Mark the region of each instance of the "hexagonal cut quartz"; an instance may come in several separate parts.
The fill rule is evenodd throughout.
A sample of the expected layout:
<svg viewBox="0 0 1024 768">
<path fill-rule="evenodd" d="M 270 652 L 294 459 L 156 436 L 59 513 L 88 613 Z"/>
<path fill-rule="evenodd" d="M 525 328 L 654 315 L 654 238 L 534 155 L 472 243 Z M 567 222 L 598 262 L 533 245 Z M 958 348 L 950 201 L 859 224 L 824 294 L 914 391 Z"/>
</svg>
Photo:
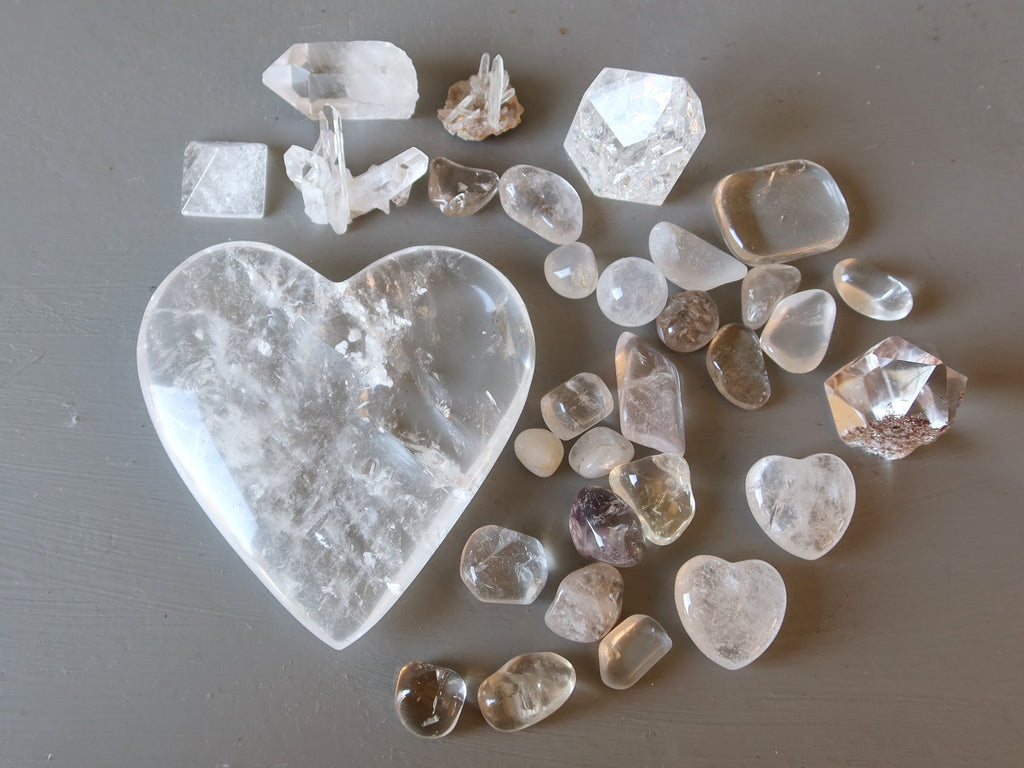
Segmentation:
<svg viewBox="0 0 1024 768">
<path fill-rule="evenodd" d="M 575 686 L 576 680 L 575 669 L 569 661 L 554 652 L 526 653 L 513 658 L 481 683 L 478 690 L 477 703 L 486 722 L 498 731 L 517 731 L 533 725 L 550 716 L 567 701 Z"/>
<path fill-rule="evenodd" d="M 457 724 L 463 708 L 467 693 L 466 683 L 458 673 L 451 669 L 419 661 L 412 661 L 402 667 L 397 678 L 395 697 L 395 707 L 402 724 L 414 735 L 424 738 L 440 738 L 451 732 Z"/>
<path fill-rule="evenodd" d="M 541 415 L 548 429 L 561 440 L 570 440 L 579 435 L 611 414 L 614 408 L 614 403 L 610 389 L 596 374 L 584 372 L 575 375 L 543 396 L 541 400 Z"/>
<path fill-rule="evenodd" d="M 569 464 L 575 472 L 585 478 L 592 479 L 606 476 L 612 468 L 630 460 L 634 454 L 634 445 L 619 433 L 607 427 L 597 426 L 583 434 L 573 446 L 569 453 Z"/>
<path fill-rule="evenodd" d="M 784 262 L 830 250 L 842 241 L 849 228 L 849 210 L 843 195 L 831 174 L 822 166 L 807 160 L 790 160 L 734 173 L 719 180 L 713 192 L 713 209 L 723 237 L 730 250 L 742 261 L 749 265 Z"/>
<path fill-rule="evenodd" d="M 587 244 L 575 242 L 555 248 L 546 258 L 544 264 L 545 278 L 552 289 L 561 296 L 572 299 L 580 299 L 589 296 L 596 288 L 599 275 L 593 250 Z"/>
<path fill-rule="evenodd" d="M 538 539 L 514 530 L 495 525 L 486 525 L 473 532 L 465 544 L 460 561 L 460 574 L 464 583 L 477 599 L 483 602 L 527 605 L 534 602 L 546 583 L 548 568 L 544 547 Z"/>
<path fill-rule="evenodd" d="M 672 649 L 673 642 L 660 623 L 651 617 L 643 614 L 636 614 L 627 618 L 602 639 L 599 649 L 599 666 L 601 678 L 605 685 L 614 689 L 623 690 L 632 686 Z"/>
<path fill-rule="evenodd" d="M 630 567 L 641 562 L 646 552 L 642 527 L 636 515 L 624 501 L 609 490 L 598 487 L 586 487 L 578 493 L 571 507 L 569 525 L 571 539 L 578 552 L 586 558 L 620 567 Z"/>
<path fill-rule="evenodd" d="M 816 368 L 823 360 L 829 346 L 836 315 L 835 299 L 828 292 L 818 289 L 811 289 L 790 295 L 777 304 L 760 337 L 760 344 L 763 351 L 785 370 L 791 373 L 806 373 Z"/>
<path fill-rule="evenodd" d="M 845 303 L 855 311 L 870 318 L 885 321 L 894 321 L 907 317 L 913 306 L 913 296 L 908 286 L 895 277 L 860 259 L 848 258 L 836 263 L 833 272 L 833 280 L 837 291 Z"/>
<path fill-rule="evenodd" d="M 545 623 L 552 632 L 564 638 L 577 642 L 594 642 L 601 639 L 617 622 L 622 609 L 624 584 L 622 576 L 616 568 L 604 563 L 594 563 L 569 573 L 559 584 L 556 595 L 545 615 Z"/>
<path fill-rule="evenodd" d="M 678 539 L 694 517 L 695 505 L 689 467 L 684 457 L 679 454 L 667 453 L 646 457 L 615 467 L 609 475 L 609 483 L 614 493 L 627 502 L 639 519 L 646 539 L 656 545 L 667 545 Z"/>
</svg>

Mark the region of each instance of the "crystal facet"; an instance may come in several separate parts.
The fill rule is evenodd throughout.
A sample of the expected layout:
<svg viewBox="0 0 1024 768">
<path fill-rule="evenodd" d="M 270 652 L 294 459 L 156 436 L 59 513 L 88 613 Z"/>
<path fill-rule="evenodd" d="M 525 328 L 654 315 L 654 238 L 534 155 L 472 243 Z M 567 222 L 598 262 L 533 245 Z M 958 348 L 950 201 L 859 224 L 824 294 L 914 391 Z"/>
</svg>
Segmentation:
<svg viewBox="0 0 1024 768">
<path fill-rule="evenodd" d="M 568 459 L 572 469 L 584 478 L 593 479 L 606 476 L 612 468 L 633 458 L 634 450 L 633 444 L 619 433 L 607 427 L 597 426 L 584 433 L 571 448 Z"/>
<path fill-rule="evenodd" d="M 493 171 L 465 166 L 443 157 L 435 157 L 429 161 L 428 196 L 432 204 L 448 217 L 462 217 L 471 215 L 482 209 L 497 193 L 498 175 Z"/>
<path fill-rule="evenodd" d="M 625 257 L 617 260 L 608 265 L 599 278 L 597 289 L 598 304 L 603 314 L 614 323 L 628 328 L 643 325 L 655 319 L 664 307 L 668 297 L 668 287 L 663 275 L 651 261 L 637 257 Z"/>
<path fill-rule="evenodd" d="M 848 444 L 888 459 L 903 458 L 921 446 L 932 442 L 949 428 L 964 397 L 967 378 L 944 364 L 943 360 L 894 335 L 880 342 L 839 370 L 825 382 L 826 395 L 839 436 Z"/>
<path fill-rule="evenodd" d="M 779 301 L 795 292 L 801 280 L 801 273 L 797 268 L 786 264 L 767 264 L 753 267 L 744 278 L 741 287 L 741 312 L 744 324 L 753 329 L 757 329 L 765 324 Z"/>
<path fill-rule="evenodd" d="M 464 583 L 477 599 L 483 602 L 526 605 L 534 602 L 546 583 L 548 572 L 547 557 L 543 546 L 538 539 L 514 530 L 495 525 L 486 525 L 473 532 L 465 543 L 460 562 L 460 574 Z"/>
<path fill-rule="evenodd" d="M 578 552 L 586 558 L 620 567 L 630 567 L 642 561 L 646 551 L 642 528 L 638 518 L 625 502 L 609 490 L 598 487 L 586 487 L 578 493 L 571 508 L 569 526 L 571 538 Z"/>
<path fill-rule="evenodd" d="M 486 52 L 481 58 L 478 72 L 467 80 L 458 81 L 449 88 L 445 105 L 438 113 L 438 117 L 448 132 L 462 139 L 476 141 L 511 130 L 520 124 L 523 107 L 519 104 L 514 87 L 510 87 L 510 77 L 499 54 L 492 59 Z"/>
<path fill-rule="evenodd" d="M 229 142 L 194 142 L 187 143 L 184 154 L 181 205 L 182 214 L 188 216 L 245 218 L 260 218 L 264 216 L 268 149 L 265 144 Z"/>
<path fill-rule="evenodd" d="M 584 94 L 564 142 L 565 150 L 595 195 L 611 199 L 656 205 L 663 203 L 705 134 L 705 127 L 701 103 L 696 93 L 684 78 L 605 67 Z"/>
<path fill-rule="evenodd" d="M 686 290 L 710 290 L 724 284 L 740 280 L 747 274 L 747 268 L 743 263 L 684 229 L 669 222 L 660 222 L 653 227 L 649 235 L 649 250 L 652 261 L 669 281 Z"/>
<path fill-rule="evenodd" d="M 546 258 L 544 264 L 544 274 L 549 285 L 558 294 L 569 299 L 579 299 L 587 297 L 596 289 L 598 278 L 596 260 L 592 249 L 584 243 L 576 242 L 560 246 L 552 251 Z"/>
<path fill-rule="evenodd" d="M 717 305 L 711 295 L 704 291 L 694 290 L 675 294 L 669 298 L 665 307 L 656 318 L 656 328 L 658 336 L 667 347 L 677 352 L 690 352 L 695 351 L 708 344 L 715 335 L 719 326 L 719 314 Z"/>
<path fill-rule="evenodd" d="M 770 398 L 771 388 L 763 353 L 756 333 L 748 327 L 738 324 L 729 324 L 722 327 L 708 346 L 706 364 L 711 379 L 720 393 L 729 401 L 742 408 L 752 410 L 762 407 Z"/>
<path fill-rule="evenodd" d="M 622 576 L 616 568 L 604 563 L 594 563 L 569 573 L 559 584 L 556 595 L 545 615 L 545 623 L 552 632 L 569 640 L 586 643 L 600 640 L 617 622 L 622 609 L 624 584 Z"/>
<path fill-rule="evenodd" d="M 857 312 L 873 319 L 891 321 L 902 319 L 909 314 L 913 306 L 913 297 L 911 291 L 903 282 L 865 261 L 855 258 L 840 260 L 833 269 L 833 280 L 837 291 L 845 303 Z"/>
<path fill-rule="evenodd" d="M 623 690 L 632 686 L 672 649 L 673 642 L 659 622 L 647 615 L 636 614 L 627 618 L 604 637 L 599 646 L 599 666 L 601 678 L 605 685 L 616 690 Z"/>
<path fill-rule="evenodd" d="M 623 435 L 632 442 L 661 451 L 684 454 L 685 444 L 681 385 L 678 369 L 667 357 L 635 334 L 625 332 L 620 335 L 616 346 L 615 355 L 620 421 Z"/>
<path fill-rule="evenodd" d="M 817 368 L 826 354 L 831 337 L 836 315 L 835 299 L 827 292 L 816 288 L 792 294 L 778 302 L 760 336 L 760 344 L 764 352 L 782 368 L 791 373 L 806 373 Z"/>
<path fill-rule="evenodd" d="M 515 165 L 504 172 L 499 179 L 499 196 L 503 208 L 510 218 L 547 240 L 558 245 L 571 243 L 577 240 L 582 232 L 583 214 L 582 203 L 578 194 L 571 184 L 562 177 L 550 171 L 531 165 Z"/>
<path fill-rule="evenodd" d="M 395 707 L 402 724 L 412 733 L 423 738 L 442 738 L 455 728 L 461 714 L 467 694 L 467 686 L 462 677 L 454 670 L 419 661 L 412 661 L 402 667 L 398 676 L 395 695 Z"/>
<path fill-rule="evenodd" d="M 595 373 L 583 372 L 574 376 L 550 391 L 541 398 L 541 415 L 548 429 L 561 440 L 571 440 L 610 415 L 614 409 L 613 397 L 607 385 Z"/>
<path fill-rule="evenodd" d="M 564 456 L 564 447 L 561 441 L 552 433 L 545 429 L 533 428 L 522 431 L 514 440 L 514 452 L 519 461 L 531 472 L 540 477 L 549 477 L 556 471 Z"/>
<path fill-rule="evenodd" d="M 614 468 L 609 475 L 609 483 L 614 493 L 627 502 L 639 519 L 646 539 L 654 544 L 663 546 L 675 542 L 694 518 L 695 505 L 688 463 L 681 454 L 667 453 L 642 458 Z"/>
<path fill-rule="evenodd" d="M 483 681 L 478 689 L 477 704 L 486 722 L 499 731 L 517 731 L 533 725 L 551 715 L 567 701 L 575 687 L 576 673 L 571 663 L 557 654 L 549 652 L 522 654 L 512 659 Z"/>
</svg>

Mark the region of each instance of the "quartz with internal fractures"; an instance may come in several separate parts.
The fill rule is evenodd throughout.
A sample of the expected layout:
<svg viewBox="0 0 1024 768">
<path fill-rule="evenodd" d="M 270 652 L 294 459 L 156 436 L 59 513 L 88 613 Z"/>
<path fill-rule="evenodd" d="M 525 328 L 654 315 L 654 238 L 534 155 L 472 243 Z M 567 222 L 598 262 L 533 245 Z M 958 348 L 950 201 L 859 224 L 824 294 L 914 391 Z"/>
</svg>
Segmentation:
<svg viewBox="0 0 1024 768">
<path fill-rule="evenodd" d="M 404 119 L 412 116 L 418 97 L 417 75 L 411 60 L 403 50 L 387 41 L 347 41 L 343 42 L 303 43 L 293 45 L 263 72 L 263 83 L 299 111 L 311 119 L 317 119 L 327 105 L 337 109 L 342 119 Z"/>
<path fill-rule="evenodd" d="M 541 400 L 541 414 L 546 426 L 557 437 L 562 440 L 569 440 L 579 435 L 611 414 L 614 409 L 614 402 L 611 392 L 602 379 L 593 373 L 584 372 L 575 375 L 543 396 Z"/>
<path fill-rule="evenodd" d="M 599 307 L 604 315 L 614 323 L 626 327 L 634 327 L 643 325 L 655 319 L 664 307 L 668 297 L 668 286 L 662 273 L 651 261 L 637 257 L 625 257 L 612 262 L 602 273 L 598 281 L 597 296 Z"/>
<path fill-rule="evenodd" d="M 642 527 L 636 515 L 625 502 L 609 490 L 598 487 L 586 487 L 578 493 L 571 507 L 569 525 L 570 534 L 577 551 L 586 558 L 620 567 L 631 567 L 641 562 L 646 552 Z"/>
<path fill-rule="evenodd" d="M 685 78 L 605 67 L 584 94 L 564 142 L 565 150 L 596 196 L 657 206 L 662 204 L 692 156 L 705 133 L 705 124 L 700 100 Z"/>
<path fill-rule="evenodd" d="M 505 70 L 502 57 L 498 54 L 492 59 L 486 52 L 481 58 L 478 72 L 467 80 L 458 81 L 449 88 L 445 105 L 438 113 L 438 117 L 448 132 L 462 139 L 476 141 L 511 130 L 520 124 L 523 110 L 510 83 L 509 73 Z"/>
<path fill-rule="evenodd" d="M 343 233 L 355 218 L 375 209 L 388 213 L 391 204 L 402 205 L 407 202 L 411 185 L 427 171 L 428 158 L 420 149 L 410 148 L 379 166 L 372 166 L 360 176 L 354 177 L 346 166 L 340 113 L 333 106 L 327 105 L 320 114 L 320 136 L 313 151 L 294 145 L 284 155 L 287 176 L 302 193 L 306 215 L 316 224 L 329 224 L 336 233 Z"/>
<path fill-rule="evenodd" d="M 754 560 L 732 563 L 716 557 L 701 555 L 688 560 L 678 571 L 674 588 L 675 601 L 683 627 L 699 650 L 716 663 L 729 670 L 739 669 L 751 663 L 765 651 L 777 635 L 784 617 L 787 601 L 785 584 L 777 570 L 765 561 Z"/>
<path fill-rule="evenodd" d="M 837 263 L 833 270 L 833 280 L 837 291 L 845 303 L 857 312 L 873 319 L 891 321 L 902 319 L 909 314 L 913 306 L 913 296 L 907 285 L 893 276 L 860 259 L 848 258 Z"/>
<path fill-rule="evenodd" d="M 817 288 L 792 294 L 777 303 L 760 336 L 760 344 L 764 352 L 782 368 L 791 373 L 806 373 L 814 369 L 821 363 L 828 349 L 836 316 L 836 306 L 834 298 L 827 292 Z"/>
<path fill-rule="evenodd" d="M 616 568 L 604 563 L 595 563 L 574 571 L 567 575 L 559 585 L 555 597 L 545 615 L 545 623 L 552 632 L 564 638 L 577 642 L 594 642 L 601 639 L 617 622 L 622 609 L 624 584 L 622 576 Z"/>
<path fill-rule="evenodd" d="M 612 468 L 633 458 L 634 450 L 633 444 L 619 433 L 607 427 L 597 426 L 584 433 L 571 448 L 568 459 L 572 469 L 584 478 L 591 479 L 606 476 Z"/>
<path fill-rule="evenodd" d="M 519 461 L 531 472 L 540 477 L 548 477 L 556 471 L 564 456 L 564 447 L 561 441 L 551 432 L 545 429 L 534 428 L 525 430 L 518 435 L 514 442 L 514 452 Z"/>
<path fill-rule="evenodd" d="M 451 669 L 419 661 L 412 661 L 403 666 L 399 673 L 396 685 L 395 706 L 402 724 L 412 733 L 423 738 L 441 738 L 454 730 L 462 711 L 467 693 L 466 683 L 458 673 Z"/>
<path fill-rule="evenodd" d="M 499 731 L 517 731 L 533 725 L 550 716 L 567 701 L 574 689 L 576 681 L 575 669 L 569 661 L 557 654 L 549 652 L 523 654 L 512 659 L 483 681 L 478 688 L 477 704 L 486 722 Z"/>
<path fill-rule="evenodd" d="M 627 618 L 604 637 L 599 646 L 599 668 L 602 681 L 607 687 L 622 691 L 632 686 L 672 649 L 673 642 L 659 622 L 647 615 L 636 614 Z"/>
<path fill-rule="evenodd" d="M 268 149 L 266 144 L 230 142 L 193 142 L 186 144 L 184 156 L 181 203 L 181 214 L 188 216 L 234 218 L 260 218 L 264 216 Z"/>
<path fill-rule="evenodd" d="M 964 397 L 967 377 L 946 366 L 942 360 L 900 337 L 892 336 L 880 342 L 839 370 L 825 382 L 825 392 L 839 436 L 848 444 L 888 459 L 903 458 L 921 446 L 931 443 L 949 428 Z"/>
<path fill-rule="evenodd" d="M 762 407 L 770 399 L 771 389 L 763 353 L 757 335 L 752 329 L 740 324 L 728 324 L 720 329 L 707 348 L 706 366 L 712 381 L 722 396 L 739 407 L 750 410 Z"/>
<path fill-rule="evenodd" d="M 625 331 L 619 337 L 615 352 L 615 360 L 620 420 L 623 435 L 632 442 L 664 452 L 685 453 L 685 443 L 681 383 L 677 368 L 666 356 L 635 334 Z"/>
<path fill-rule="evenodd" d="M 609 475 L 609 483 L 614 493 L 627 502 L 639 518 L 645 538 L 654 544 L 663 546 L 675 542 L 694 518 L 695 504 L 688 463 L 682 455 L 673 452 L 646 457 L 615 467 Z"/>
<path fill-rule="evenodd" d="M 578 194 L 571 184 L 562 177 L 550 171 L 531 165 L 516 165 L 505 171 L 499 179 L 499 197 L 503 208 L 510 218 L 551 242 L 557 244 L 567 244 L 576 241 L 582 232 L 583 214 L 582 203 Z"/>
<path fill-rule="evenodd" d="M 418 246 L 389 255 L 341 283 L 329 281 L 289 254 L 263 243 L 232 242 L 211 247 L 185 260 L 156 288 L 141 323 L 137 352 L 140 383 L 154 428 L 185 483 L 225 539 L 282 604 L 311 631 L 334 648 L 344 648 L 372 627 L 401 596 L 467 506 L 511 436 L 530 388 L 536 347 L 527 309 L 511 283 L 493 267 L 471 254 L 451 248 Z"/>
<path fill-rule="evenodd" d="M 808 560 L 818 559 L 834 547 L 846 531 L 854 513 L 856 490 L 852 472 L 842 459 L 832 454 L 822 453 L 800 459 L 778 456 L 766 456 L 755 463 L 747 473 L 745 483 L 747 500 L 753 517 L 771 539 L 789 553 Z"/>
<path fill-rule="evenodd" d="M 428 186 L 428 197 L 433 205 L 446 215 L 452 217 L 462 217 L 471 215 L 482 209 L 497 194 L 498 182 L 498 175 L 493 171 L 465 166 L 443 157 L 434 157 L 429 163 Z"/>
<path fill-rule="evenodd" d="M 668 280 L 686 290 L 710 290 L 724 284 L 740 280 L 747 274 L 747 267 L 741 262 L 686 230 L 669 222 L 660 222 L 653 227 L 649 235 L 649 250 L 651 259 Z"/>
<path fill-rule="evenodd" d="M 719 314 L 717 305 L 709 293 L 699 290 L 681 292 L 670 297 L 666 305 L 656 318 L 656 328 L 658 336 L 667 347 L 677 352 L 690 352 L 695 351 L 708 344 L 715 335 L 719 327 Z"/>
<path fill-rule="evenodd" d="M 797 268 L 786 264 L 767 264 L 753 267 L 744 278 L 741 287 L 741 313 L 744 324 L 753 329 L 761 328 L 767 321 L 778 302 L 795 292 L 801 280 L 801 273 Z"/>
<path fill-rule="evenodd" d="M 464 583 L 477 599 L 483 602 L 526 605 L 534 602 L 546 583 L 548 572 L 547 557 L 543 546 L 538 539 L 514 530 L 495 525 L 486 525 L 473 532 L 465 544 L 460 561 L 460 574 Z"/>
<path fill-rule="evenodd" d="M 594 252 L 587 244 L 576 242 L 557 247 L 546 258 L 544 264 L 544 273 L 549 286 L 561 296 L 572 299 L 579 299 L 587 297 L 597 288 L 598 274 Z"/>
</svg>

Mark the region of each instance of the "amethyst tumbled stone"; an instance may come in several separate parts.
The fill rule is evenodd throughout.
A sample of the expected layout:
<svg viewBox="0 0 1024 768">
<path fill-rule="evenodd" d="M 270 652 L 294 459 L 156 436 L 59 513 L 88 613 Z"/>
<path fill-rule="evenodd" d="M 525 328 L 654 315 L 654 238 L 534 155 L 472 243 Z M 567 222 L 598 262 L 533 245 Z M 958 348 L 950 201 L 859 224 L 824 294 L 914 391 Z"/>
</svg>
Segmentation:
<svg viewBox="0 0 1024 768">
<path fill-rule="evenodd" d="M 611 491 L 598 487 L 586 487 L 579 492 L 572 505 L 569 524 L 570 535 L 578 552 L 586 558 L 620 567 L 628 567 L 640 563 L 647 551 L 640 522 L 636 515 L 624 501 Z"/>
</svg>

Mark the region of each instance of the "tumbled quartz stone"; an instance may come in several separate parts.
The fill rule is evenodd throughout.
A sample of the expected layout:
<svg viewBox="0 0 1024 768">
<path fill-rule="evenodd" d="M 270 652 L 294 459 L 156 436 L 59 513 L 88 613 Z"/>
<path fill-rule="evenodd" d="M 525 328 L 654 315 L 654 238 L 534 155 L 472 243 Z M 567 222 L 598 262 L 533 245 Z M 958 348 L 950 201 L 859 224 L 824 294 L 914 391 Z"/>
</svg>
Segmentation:
<svg viewBox="0 0 1024 768">
<path fill-rule="evenodd" d="M 480 684 L 477 696 L 477 704 L 486 722 L 497 730 L 509 732 L 521 730 L 533 725 L 550 716 L 567 701 L 575 687 L 576 673 L 571 663 L 560 655 L 550 652 L 522 654 L 509 661 Z"/>
<path fill-rule="evenodd" d="M 428 168 L 428 196 L 432 204 L 448 217 L 462 217 L 471 215 L 482 209 L 497 193 L 498 175 L 493 171 L 465 166 L 443 157 L 431 158 Z"/>
<path fill-rule="evenodd" d="M 568 460 L 572 469 L 584 478 L 593 479 L 606 476 L 612 468 L 633 458 L 634 450 L 633 444 L 619 433 L 607 427 L 597 426 L 584 433 L 570 449 Z"/>
<path fill-rule="evenodd" d="M 635 334 L 625 331 L 619 337 L 615 352 L 615 360 L 621 429 L 625 438 L 639 444 L 660 451 L 684 454 L 685 442 L 681 384 L 678 369 L 666 356 Z"/>
<path fill-rule="evenodd" d="M 615 467 L 609 475 L 609 483 L 614 493 L 628 503 L 639 519 L 646 539 L 653 544 L 663 546 L 673 543 L 690 524 L 694 516 L 695 505 L 688 463 L 682 455 L 674 453 L 665 453 L 646 457 Z"/>
<path fill-rule="evenodd" d="M 571 184 L 562 177 L 550 171 L 531 165 L 516 165 L 505 171 L 499 179 L 499 196 L 503 209 L 514 220 L 550 242 L 561 245 L 575 242 L 582 232 L 583 214 L 582 203 L 578 194 Z"/>
<path fill-rule="evenodd" d="M 412 661 L 402 667 L 398 676 L 395 695 L 395 707 L 402 724 L 414 735 L 424 738 L 440 738 L 450 733 L 455 727 L 461 714 L 467 694 L 467 685 L 458 673 L 451 669 L 419 661 Z"/>
<path fill-rule="evenodd" d="M 486 525 L 473 532 L 465 544 L 460 561 L 460 575 L 467 588 L 482 602 L 526 605 L 534 602 L 546 583 L 548 572 L 547 558 L 543 545 L 535 538 L 510 529 L 495 525 Z"/>
<path fill-rule="evenodd" d="M 767 264 L 753 267 L 744 278 L 741 287 L 741 313 L 744 324 L 753 329 L 761 328 L 767 321 L 778 302 L 795 292 L 801 280 L 801 273 L 797 268 L 786 264 Z"/>
<path fill-rule="evenodd" d="M 737 258 L 749 265 L 784 262 L 830 250 L 843 240 L 849 228 L 849 211 L 842 193 L 830 173 L 820 165 L 807 160 L 792 160 L 734 173 L 720 180 L 713 191 L 713 208 L 723 239 Z"/>
<path fill-rule="evenodd" d="M 580 299 L 589 296 L 596 288 L 599 276 L 593 251 L 587 244 L 575 242 L 557 247 L 546 258 L 544 264 L 544 273 L 549 286 L 558 294 L 569 299 Z"/>
<path fill-rule="evenodd" d="M 827 379 L 824 386 L 830 409 L 839 435 L 846 443 L 887 459 L 899 459 L 934 441 L 949 428 L 965 395 L 967 377 L 946 366 L 941 359 L 897 336 L 881 341 Z"/>
<path fill-rule="evenodd" d="M 614 261 L 605 268 L 598 281 L 597 296 L 599 307 L 604 315 L 614 323 L 626 327 L 634 327 L 643 325 L 655 319 L 664 307 L 668 297 L 668 286 L 660 270 L 649 260 L 637 257 L 626 257 Z"/>
<path fill-rule="evenodd" d="M 913 308 L 913 296 L 908 286 L 893 276 L 860 259 L 848 258 L 837 263 L 833 270 L 833 280 L 838 294 L 848 306 L 857 312 L 870 318 L 885 321 L 894 321 L 906 317 Z"/>
<path fill-rule="evenodd" d="M 514 452 L 519 461 L 531 472 L 540 477 L 549 477 L 556 471 L 564 456 L 564 447 L 561 441 L 551 432 L 545 429 L 534 428 L 525 430 L 518 435 L 514 442 Z"/>
<path fill-rule="evenodd" d="M 741 280 L 747 272 L 747 267 L 741 262 L 688 231 L 669 222 L 660 222 L 653 227 L 649 235 L 649 250 L 651 259 L 668 280 L 686 290 L 710 290 L 721 285 Z"/>
<path fill-rule="evenodd" d="M 853 474 L 842 459 L 830 453 L 820 453 L 801 459 L 778 456 L 766 456 L 755 463 L 747 473 L 745 483 L 747 501 L 754 519 L 770 538 L 784 550 L 803 559 L 814 560 L 824 555 L 837 544 L 849 526 L 855 508 L 856 492 Z"/>
<path fill-rule="evenodd" d="M 324 107 L 330 105 L 336 108 L 343 119 L 404 119 L 412 116 L 418 97 L 417 75 L 411 60 L 405 52 L 390 42 L 380 41 L 348 41 L 344 42 L 302 43 L 293 45 L 263 72 L 263 83 L 303 114 L 312 119 L 318 118 Z"/>
<path fill-rule="evenodd" d="M 622 608 L 624 584 L 622 576 L 616 568 L 604 563 L 594 563 L 569 573 L 559 585 L 555 597 L 545 615 L 545 623 L 551 631 L 563 638 L 577 642 L 589 643 L 599 640 L 617 623 Z"/>
<path fill-rule="evenodd" d="M 636 515 L 625 502 L 609 490 L 598 487 L 586 487 L 578 493 L 571 507 L 569 526 L 570 534 L 575 547 L 582 557 L 620 567 L 628 567 L 636 565 L 642 561 L 646 551 L 642 527 Z"/>
<path fill-rule="evenodd" d="M 614 408 L 614 401 L 610 390 L 603 380 L 594 373 L 584 372 L 575 375 L 543 396 L 541 400 L 541 414 L 546 426 L 557 437 L 562 440 L 570 440 L 579 435 L 611 414 Z"/>
<path fill-rule="evenodd" d="M 722 327 L 708 346 L 706 358 L 706 365 L 711 379 L 720 393 L 728 400 L 739 407 L 749 410 L 761 408 L 770 399 L 771 389 L 763 353 L 756 333 L 748 327 L 738 324 L 729 324 Z"/>
<path fill-rule="evenodd" d="M 602 682 L 611 689 L 624 690 L 631 687 L 672 649 L 673 642 L 660 623 L 650 616 L 636 613 L 626 619 L 603 638 L 599 647 L 599 668 Z"/>
<path fill-rule="evenodd" d="M 835 299 L 827 292 L 817 288 L 792 294 L 778 302 L 760 336 L 760 343 L 764 352 L 782 368 L 791 373 L 806 373 L 816 368 L 824 358 L 830 342 L 836 315 Z"/>
<path fill-rule="evenodd" d="M 438 113 L 438 117 L 448 132 L 462 139 L 476 141 L 511 130 L 520 124 L 523 108 L 519 102 L 514 88 L 510 88 L 510 77 L 505 69 L 502 56 L 496 55 L 493 59 L 485 52 L 481 57 L 478 72 L 467 80 L 458 81 L 449 88 L 445 105 Z"/>
<path fill-rule="evenodd" d="M 182 214 L 188 216 L 232 218 L 260 218 L 264 216 L 266 189 L 267 157 L 268 145 L 257 143 L 221 142 L 194 142 L 187 143 L 184 154 L 181 205 Z"/>
<path fill-rule="evenodd" d="M 719 327 L 719 314 L 717 304 L 708 292 L 700 290 L 693 290 L 675 294 L 669 298 L 665 307 L 656 318 L 656 328 L 658 336 L 667 347 L 677 352 L 690 352 L 695 351 L 708 344 L 715 335 Z"/>
<path fill-rule="evenodd" d="M 662 205 L 706 132 L 700 99 L 685 78 L 605 67 L 586 90 L 565 139 L 564 148 L 595 195 L 611 199 L 655 205 Z"/>
</svg>

